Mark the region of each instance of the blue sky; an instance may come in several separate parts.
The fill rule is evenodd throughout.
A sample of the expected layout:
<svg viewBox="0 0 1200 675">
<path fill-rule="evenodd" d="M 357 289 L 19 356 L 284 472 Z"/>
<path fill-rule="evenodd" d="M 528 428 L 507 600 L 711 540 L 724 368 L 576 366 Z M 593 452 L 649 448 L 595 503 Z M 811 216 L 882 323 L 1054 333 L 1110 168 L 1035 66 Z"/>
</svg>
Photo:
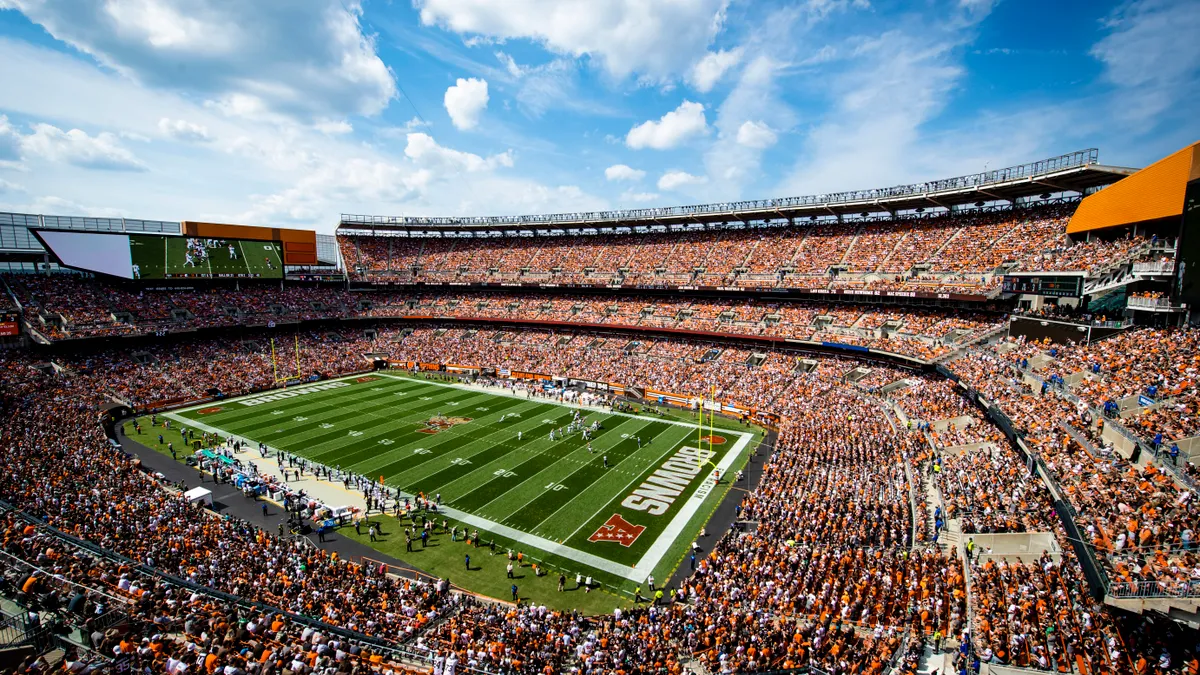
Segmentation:
<svg viewBox="0 0 1200 675">
<path fill-rule="evenodd" d="M 1098 146 L 1102 163 L 1140 167 L 1200 138 L 1200 6 L 1193 0 L 1092 1 L 964 0 L 802 0 L 365 0 L 0 0 L 0 209 L 46 213 L 210 220 L 332 230 L 341 212 L 395 215 L 491 215 L 640 207 L 814 194 L 943 178 Z"/>
</svg>

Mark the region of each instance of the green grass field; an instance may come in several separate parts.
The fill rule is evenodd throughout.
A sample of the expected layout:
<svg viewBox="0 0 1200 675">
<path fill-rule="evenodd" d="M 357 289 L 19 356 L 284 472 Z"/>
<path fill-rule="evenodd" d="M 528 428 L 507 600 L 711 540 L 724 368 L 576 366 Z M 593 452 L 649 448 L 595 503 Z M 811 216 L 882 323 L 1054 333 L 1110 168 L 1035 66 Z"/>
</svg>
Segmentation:
<svg viewBox="0 0 1200 675">
<path fill-rule="evenodd" d="M 408 494 L 441 495 L 444 517 L 480 532 L 484 542 L 496 539 L 498 550 L 512 548 L 539 562 L 556 581 L 558 573 L 590 575 L 613 591 L 627 594 L 652 574 L 661 582 L 681 563 L 689 546 L 731 485 L 729 480 L 713 483 L 713 471 L 732 476 L 761 438 L 760 430 L 719 419 L 712 443 L 685 413 L 669 416 L 610 413 L 515 395 L 391 373 L 380 373 L 319 384 L 330 388 L 303 386 L 200 406 L 167 414 L 179 424 L 235 436 L 384 481 Z M 506 596 L 509 582 L 500 574 L 484 583 L 464 574 L 463 554 L 469 549 L 441 536 L 437 551 L 405 552 L 402 535 L 369 545 L 478 592 Z M 592 434 L 592 453 L 578 431 L 550 440 L 550 429 L 565 428 L 577 409 L 588 424 L 598 420 L 603 428 Z M 385 532 L 399 532 L 400 524 L 385 522 Z M 551 583 L 529 578 L 522 583 Z"/>
<path fill-rule="evenodd" d="M 137 270 L 136 278 L 151 279 L 190 277 L 243 277 L 282 278 L 282 262 L 278 243 L 272 242 L 233 240 L 222 240 L 219 246 L 205 249 L 207 255 L 202 257 L 193 255 L 193 264 L 187 264 L 188 238 L 142 235 L 130 235 L 131 259 Z M 230 245 L 235 249 L 232 257 L 229 252 Z"/>
</svg>

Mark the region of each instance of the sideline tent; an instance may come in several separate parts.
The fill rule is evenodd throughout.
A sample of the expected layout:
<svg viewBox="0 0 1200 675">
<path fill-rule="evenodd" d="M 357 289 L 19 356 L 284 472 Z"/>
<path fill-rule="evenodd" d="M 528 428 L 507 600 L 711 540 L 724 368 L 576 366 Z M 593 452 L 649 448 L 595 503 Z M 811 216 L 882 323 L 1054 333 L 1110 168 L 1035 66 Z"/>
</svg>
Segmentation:
<svg viewBox="0 0 1200 675">
<path fill-rule="evenodd" d="M 184 496 L 188 503 L 202 503 L 211 508 L 213 504 L 212 492 L 202 487 L 196 487 L 184 493 Z"/>
<path fill-rule="evenodd" d="M 219 455 L 208 449 L 200 450 L 199 455 L 206 460 L 214 460 L 220 462 L 226 466 L 231 466 L 235 464 L 235 460 L 229 457 Z"/>
</svg>

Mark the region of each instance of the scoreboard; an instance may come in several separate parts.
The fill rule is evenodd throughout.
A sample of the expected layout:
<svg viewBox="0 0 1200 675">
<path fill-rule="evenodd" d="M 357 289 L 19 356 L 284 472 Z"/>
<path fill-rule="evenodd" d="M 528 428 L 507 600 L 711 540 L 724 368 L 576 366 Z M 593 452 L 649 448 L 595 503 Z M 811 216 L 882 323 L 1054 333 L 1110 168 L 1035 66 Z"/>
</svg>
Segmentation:
<svg viewBox="0 0 1200 675">
<path fill-rule="evenodd" d="M 13 311 L 0 312 L 0 337 L 17 336 L 20 332 L 20 326 L 19 321 L 20 313 Z"/>
<path fill-rule="evenodd" d="M 1083 297 L 1083 275 L 1004 275 L 1002 290 L 1006 293 L 1061 297 Z"/>
</svg>

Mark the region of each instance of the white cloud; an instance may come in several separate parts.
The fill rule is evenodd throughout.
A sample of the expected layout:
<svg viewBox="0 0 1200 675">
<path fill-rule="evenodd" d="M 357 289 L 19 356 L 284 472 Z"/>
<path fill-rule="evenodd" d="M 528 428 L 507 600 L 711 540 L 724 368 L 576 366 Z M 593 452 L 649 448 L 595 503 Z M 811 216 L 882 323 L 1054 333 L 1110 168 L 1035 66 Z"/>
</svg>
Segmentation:
<svg viewBox="0 0 1200 675">
<path fill-rule="evenodd" d="M 0 209 L 17 212 L 62 215 L 67 216 L 80 216 L 110 218 L 130 217 L 129 213 L 122 209 L 111 207 L 87 206 L 65 198 L 51 195 L 44 195 L 25 203 L 0 202 Z M 0 185 L 0 195 L 4 192 Z"/>
<path fill-rule="evenodd" d="M 174 120 L 164 117 L 158 121 L 158 129 L 163 135 L 176 140 L 188 142 L 208 142 L 214 140 L 205 126 L 180 119 Z"/>
<path fill-rule="evenodd" d="M 744 186 L 760 178 L 763 150 L 774 142 L 775 130 L 790 129 L 796 125 L 795 114 L 781 96 L 778 80 L 785 66 L 767 53 L 758 53 L 751 58 L 739 74 L 736 83 L 718 109 L 714 126 L 717 131 L 716 139 L 705 152 L 704 160 L 706 172 L 712 183 L 711 191 L 731 199 L 741 197 Z"/>
<path fill-rule="evenodd" d="M 455 127 L 464 130 L 476 127 L 483 112 L 486 108 L 489 100 L 488 89 L 488 84 L 486 80 L 475 78 L 458 78 L 455 84 L 447 89 L 444 96 L 444 105 Z"/>
<path fill-rule="evenodd" d="M 104 131 L 92 137 L 78 128 L 64 131 L 50 124 L 38 123 L 32 126 L 33 133 L 21 136 L 21 147 L 24 155 L 31 155 L 55 162 L 62 162 L 83 168 L 122 171 L 145 171 L 147 167 L 127 149 L 120 145 L 119 138 L 114 134 Z"/>
<path fill-rule="evenodd" d="M 729 0 L 672 0 L 668 2 L 648 2 L 642 0 L 507 0 L 415 0 L 423 25 L 436 25 L 471 38 L 526 39 L 536 41 L 555 53 L 596 59 L 611 76 L 621 79 L 634 73 L 653 82 L 665 82 L 678 76 L 704 54 L 707 46 L 720 29 Z"/>
<path fill-rule="evenodd" d="M 219 0 L 107 0 L 103 2 L 78 2 L 71 0 L 2 0 L 0 6 L 19 10 L 54 36 L 128 77 L 151 87 L 197 93 L 230 113 L 259 108 L 303 118 L 335 117 L 347 114 L 371 115 L 380 112 L 397 93 L 392 74 L 376 53 L 373 39 L 363 34 L 360 24 L 361 7 L 358 1 L 318 0 L 297 3 L 292 0 L 260 0 L 230 3 Z"/>
<path fill-rule="evenodd" d="M 822 46 L 819 50 L 808 55 L 799 61 L 797 65 L 801 67 L 810 67 L 822 64 L 831 61 L 837 57 L 838 53 L 837 49 L 832 45 L 827 44 Z"/>
<path fill-rule="evenodd" d="M 505 69 L 513 78 L 519 78 L 525 75 L 526 69 L 516 63 L 512 56 L 502 51 L 496 51 L 495 55 L 505 67 Z"/>
<path fill-rule="evenodd" d="M 635 149 L 650 148 L 662 150 L 673 148 L 691 137 L 707 133 L 707 124 L 702 104 L 684 100 L 678 108 L 665 114 L 657 121 L 649 120 L 632 128 L 626 138 L 626 146 Z"/>
<path fill-rule="evenodd" d="M 736 139 L 739 144 L 753 149 L 764 149 L 775 144 L 777 140 L 777 135 L 770 127 L 760 121 L 748 121 L 739 126 Z"/>
<path fill-rule="evenodd" d="M 1138 123 L 1152 119 L 1182 97 L 1196 90 L 1196 79 L 1200 64 L 1200 13 L 1192 0 L 1141 0 L 1122 5 L 1106 22 L 1111 32 L 1094 46 L 1090 53 L 1104 64 L 1104 78 L 1123 90 L 1117 105 L 1117 115 Z"/>
<path fill-rule="evenodd" d="M 362 157 L 350 157 L 338 163 L 327 162 L 318 165 L 313 171 L 302 177 L 294 186 L 276 193 L 255 198 L 253 206 L 237 216 L 238 221 L 253 224 L 268 224 L 283 221 L 294 223 L 315 223 L 329 217 L 338 204 L 353 203 L 357 204 L 400 203 L 413 198 L 430 183 L 431 171 L 413 169 L 396 163 Z"/>
<path fill-rule="evenodd" d="M 328 135 L 341 135 L 348 134 L 353 132 L 353 126 L 345 120 L 325 120 L 313 125 L 316 130 Z"/>
<path fill-rule="evenodd" d="M 698 92 L 709 92 L 728 70 L 737 65 L 741 58 L 743 52 L 742 47 L 730 50 L 723 50 L 715 52 L 709 52 L 694 65 L 689 76 L 689 81 Z"/>
<path fill-rule="evenodd" d="M 20 146 L 21 140 L 19 132 L 9 123 L 7 116 L 0 115 L 0 162 L 7 161 L 16 161 L 20 159 L 21 155 L 21 150 Z"/>
<path fill-rule="evenodd" d="M 962 46 L 973 40 L 977 24 L 984 19 L 977 7 L 963 9 L 934 22 L 900 22 L 897 28 L 877 36 L 850 39 L 844 52 L 846 65 L 827 76 L 814 78 L 811 83 L 829 92 L 834 104 L 812 123 L 791 173 L 774 189 L 780 194 L 805 195 L 910 182 L 981 170 L 985 158 L 1000 167 L 1017 153 L 1039 144 L 1027 141 L 1025 125 L 1014 122 L 1011 126 L 1022 130 L 1004 143 L 980 142 L 996 138 L 995 133 L 946 121 L 934 137 L 923 130 L 944 111 L 965 72 L 962 62 Z M 1027 118 L 1041 120 L 1045 117 L 1027 109 Z"/>
<path fill-rule="evenodd" d="M 44 196 L 37 199 L 35 203 L 36 212 L 69 215 L 82 215 L 90 217 L 107 218 L 116 218 L 127 217 L 131 215 L 125 210 L 113 207 L 91 206 L 79 204 L 70 200 L 54 196 Z"/>
<path fill-rule="evenodd" d="M 645 203 L 659 199 L 660 195 L 657 193 L 627 191 L 621 194 L 620 199 L 623 202 Z"/>
<path fill-rule="evenodd" d="M 680 187 L 701 184 L 707 182 L 707 178 L 690 174 L 686 172 L 675 170 L 664 173 L 657 182 L 657 187 L 661 190 L 667 191 L 674 190 Z"/>
<path fill-rule="evenodd" d="M 402 138 L 406 139 L 408 134 L 416 130 L 424 128 L 428 125 L 420 119 L 415 116 L 402 125 L 396 126 L 391 126 L 379 128 L 376 133 L 383 137 L 395 139 Z"/>
<path fill-rule="evenodd" d="M 605 176 L 608 181 L 637 181 L 642 179 L 647 173 L 643 170 L 635 169 L 623 164 L 616 164 L 605 169 Z"/>
<path fill-rule="evenodd" d="M 513 167 L 513 159 L 511 150 L 485 158 L 478 155 L 441 146 L 430 136 L 424 133 L 417 132 L 408 134 L 405 155 L 419 166 L 437 168 L 441 170 L 476 172 L 487 171 L 500 167 Z"/>
<path fill-rule="evenodd" d="M 869 0 L 806 0 L 801 7 L 805 15 L 806 22 L 810 27 L 823 20 L 835 12 L 844 12 L 851 9 L 867 10 L 871 7 Z M 980 0 L 959 0 L 964 4 L 980 4 Z M 981 1 L 989 3 L 993 0 L 983 0 Z"/>
<path fill-rule="evenodd" d="M 0 194 L 25 193 L 27 189 L 22 185 L 1 179 L 0 180 Z"/>
<path fill-rule="evenodd" d="M 136 149 L 138 158 L 153 166 L 152 173 L 96 172 L 65 163 L 46 163 L 26 153 L 26 161 L 13 167 L 29 169 L 19 176 L 0 175 L 23 184 L 28 192 L 24 199 L 6 196 L 2 210 L 50 213 L 108 213 L 118 209 L 125 215 L 166 220 L 187 219 L 310 228 L 332 233 L 341 212 L 427 215 L 510 214 L 609 209 L 612 204 L 592 194 L 556 164 L 538 162 L 517 176 L 514 153 L 502 152 L 517 141 L 471 139 L 504 145 L 483 145 L 488 151 L 462 152 L 415 140 L 411 149 L 419 161 L 380 142 L 379 147 L 352 136 L 326 135 L 314 129 L 312 120 L 278 122 L 226 116 L 202 103 L 204 99 L 151 88 L 69 54 L 0 37 L 0 108 L 12 118 L 52 121 L 63 129 L 78 127 L 93 135 L 100 130 L 162 138 L 157 123 L 163 118 L 184 120 L 206 127 L 215 140 L 180 153 L 161 142 Z M 401 117 L 396 128 L 429 133 L 419 119 L 406 125 Z M 36 196 L 50 195 L 77 204 L 35 203 Z M 520 145 L 520 151 L 551 157 L 535 145 Z M 356 131 L 374 131 L 376 124 L 355 121 Z M 533 173 L 543 170 L 552 177 L 548 181 Z M 406 132 L 399 149 L 409 146 Z"/>
<path fill-rule="evenodd" d="M 996 0 L 959 0 L 959 6 L 971 13 L 981 13 L 986 14 L 990 12 Z"/>
</svg>

